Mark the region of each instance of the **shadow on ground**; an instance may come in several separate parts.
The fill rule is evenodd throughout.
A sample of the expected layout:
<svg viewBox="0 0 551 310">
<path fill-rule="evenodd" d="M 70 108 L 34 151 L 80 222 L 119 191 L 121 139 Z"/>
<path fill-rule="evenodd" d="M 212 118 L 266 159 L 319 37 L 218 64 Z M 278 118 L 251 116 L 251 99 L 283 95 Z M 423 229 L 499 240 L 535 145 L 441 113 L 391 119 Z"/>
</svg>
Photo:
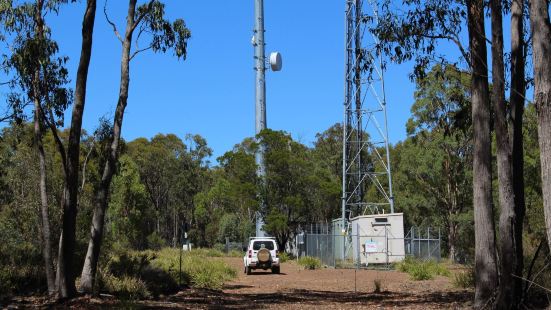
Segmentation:
<svg viewBox="0 0 551 310">
<path fill-rule="evenodd" d="M 283 307 L 290 306 L 322 306 L 337 307 L 341 305 L 355 306 L 398 307 L 408 307 L 428 305 L 447 308 L 464 305 L 472 299 L 472 292 L 455 292 L 414 294 L 389 292 L 373 293 L 337 292 L 327 291 L 293 290 L 287 292 L 251 294 L 241 293 L 225 293 L 218 291 L 207 291 L 192 290 L 181 292 L 166 299 L 166 307 L 174 307 L 175 304 L 193 308 L 256 308 L 260 309 L 270 306 L 279 306 Z M 142 304 L 146 309 L 163 308 L 164 303 L 160 302 L 150 306 Z"/>
<path fill-rule="evenodd" d="M 366 293 L 301 290 L 293 290 L 275 293 L 236 293 L 211 290 L 187 289 L 176 294 L 156 300 L 130 301 L 123 301 L 112 298 L 83 296 L 70 301 L 58 303 L 40 298 L 34 301 L 28 299 L 20 300 L 10 305 L 15 309 L 29 308 L 60 309 L 97 309 L 114 308 L 137 309 L 235 309 L 251 308 L 262 309 L 269 307 L 282 308 L 322 307 L 335 308 L 357 308 L 362 307 L 377 308 L 381 307 L 388 308 L 413 308 L 422 309 L 461 308 L 467 306 L 472 297 L 472 293 L 467 291 L 459 292 L 427 293 L 417 294 L 389 292 L 373 293 Z M 231 290 L 243 288 L 240 286 L 225 288 Z"/>
</svg>

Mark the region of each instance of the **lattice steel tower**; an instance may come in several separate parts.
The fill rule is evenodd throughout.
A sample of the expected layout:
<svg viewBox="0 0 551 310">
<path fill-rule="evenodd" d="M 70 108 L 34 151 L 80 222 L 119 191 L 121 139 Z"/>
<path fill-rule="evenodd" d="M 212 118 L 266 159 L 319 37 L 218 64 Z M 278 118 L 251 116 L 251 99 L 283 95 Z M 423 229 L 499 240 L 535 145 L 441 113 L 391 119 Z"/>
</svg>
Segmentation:
<svg viewBox="0 0 551 310">
<path fill-rule="evenodd" d="M 344 226 L 348 223 L 349 219 L 359 215 L 383 213 L 394 213 L 387 121 L 382 55 L 377 37 L 372 33 L 371 29 L 378 24 L 378 9 L 376 0 L 346 0 L 345 73 L 345 88 L 343 138 L 343 152 L 342 215 Z"/>
</svg>

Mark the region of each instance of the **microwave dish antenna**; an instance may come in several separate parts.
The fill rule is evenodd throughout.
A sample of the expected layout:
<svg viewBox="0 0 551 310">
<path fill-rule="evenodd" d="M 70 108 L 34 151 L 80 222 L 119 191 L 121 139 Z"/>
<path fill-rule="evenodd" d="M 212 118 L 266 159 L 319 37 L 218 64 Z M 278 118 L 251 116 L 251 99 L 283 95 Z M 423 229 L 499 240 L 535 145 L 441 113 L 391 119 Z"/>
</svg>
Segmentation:
<svg viewBox="0 0 551 310">
<path fill-rule="evenodd" d="M 281 70 L 282 68 L 283 63 L 282 62 L 282 58 L 281 53 L 277 52 L 272 52 L 270 55 L 270 56 L 269 60 L 272 71 L 276 72 Z"/>
</svg>

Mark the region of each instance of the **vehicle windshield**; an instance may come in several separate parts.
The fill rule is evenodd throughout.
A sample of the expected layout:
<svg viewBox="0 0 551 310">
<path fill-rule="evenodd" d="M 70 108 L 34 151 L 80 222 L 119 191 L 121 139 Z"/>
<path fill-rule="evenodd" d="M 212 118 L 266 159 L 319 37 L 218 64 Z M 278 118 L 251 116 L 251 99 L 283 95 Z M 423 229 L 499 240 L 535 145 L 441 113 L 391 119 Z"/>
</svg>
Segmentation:
<svg viewBox="0 0 551 310">
<path fill-rule="evenodd" d="M 253 244 L 253 250 L 257 251 L 261 249 L 261 248 L 265 248 L 269 250 L 274 250 L 274 242 L 272 241 L 268 241 L 264 240 L 266 241 L 254 241 Z"/>
</svg>

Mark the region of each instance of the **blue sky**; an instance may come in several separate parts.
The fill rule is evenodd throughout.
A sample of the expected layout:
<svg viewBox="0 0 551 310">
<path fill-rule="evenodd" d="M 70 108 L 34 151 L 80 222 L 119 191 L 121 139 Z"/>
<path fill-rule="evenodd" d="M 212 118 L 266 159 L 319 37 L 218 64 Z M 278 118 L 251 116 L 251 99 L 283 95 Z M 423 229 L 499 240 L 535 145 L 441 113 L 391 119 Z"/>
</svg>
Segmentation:
<svg viewBox="0 0 551 310">
<path fill-rule="evenodd" d="M 174 133 L 182 137 L 187 133 L 196 133 L 205 137 L 214 151 L 213 160 L 246 137 L 254 135 L 254 88 L 253 49 L 251 43 L 254 9 L 252 0 L 216 1 L 192 0 L 166 0 L 166 11 L 170 19 L 182 17 L 192 32 L 187 61 L 179 61 L 170 54 L 143 53 L 132 61 L 129 101 L 124 121 L 123 135 L 128 141 L 140 137 L 151 137 L 158 133 Z M 269 72 L 267 78 L 267 113 L 269 128 L 290 132 L 296 140 L 310 144 L 317 134 L 343 119 L 344 31 L 344 1 L 284 0 L 266 0 L 265 5 L 265 19 L 267 52 L 279 50 L 284 56 L 284 70 L 276 73 Z M 97 127 L 98 119 L 103 116 L 113 118 L 119 86 L 121 48 L 103 14 L 103 1 L 99 0 L 92 58 L 89 75 L 84 125 L 85 130 L 92 131 Z M 414 88 L 408 78 L 409 66 L 391 66 L 386 74 L 390 140 L 395 143 L 405 137 L 404 125 L 408 117 Z M 81 3 L 64 6 L 58 16 L 52 15 L 46 17 L 63 54 L 70 56 L 69 67 L 73 82 L 80 53 L 82 16 L 84 7 Z M 109 17 L 118 24 L 119 31 L 124 31 L 124 26 L 127 1 L 111 0 L 108 4 Z"/>
</svg>

